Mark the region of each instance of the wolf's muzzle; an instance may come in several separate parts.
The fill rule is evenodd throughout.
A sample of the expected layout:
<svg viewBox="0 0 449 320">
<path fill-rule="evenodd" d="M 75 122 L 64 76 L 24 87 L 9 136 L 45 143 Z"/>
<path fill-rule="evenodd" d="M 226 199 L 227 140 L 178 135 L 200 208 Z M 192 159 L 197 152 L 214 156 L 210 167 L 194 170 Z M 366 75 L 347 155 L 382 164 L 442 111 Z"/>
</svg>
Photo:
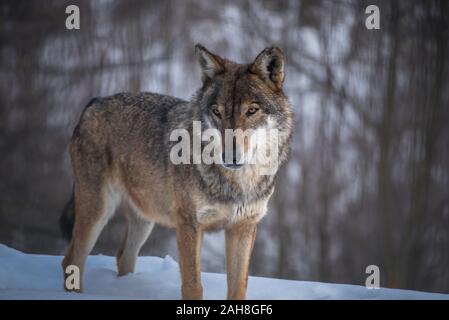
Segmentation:
<svg viewBox="0 0 449 320">
<path fill-rule="evenodd" d="M 224 167 L 232 169 L 238 169 L 242 167 L 244 165 L 241 163 L 239 163 L 239 158 L 238 160 L 236 154 L 235 150 L 234 150 L 232 158 L 232 162 L 227 162 L 226 159 L 225 152 L 222 153 L 222 162 Z"/>
</svg>

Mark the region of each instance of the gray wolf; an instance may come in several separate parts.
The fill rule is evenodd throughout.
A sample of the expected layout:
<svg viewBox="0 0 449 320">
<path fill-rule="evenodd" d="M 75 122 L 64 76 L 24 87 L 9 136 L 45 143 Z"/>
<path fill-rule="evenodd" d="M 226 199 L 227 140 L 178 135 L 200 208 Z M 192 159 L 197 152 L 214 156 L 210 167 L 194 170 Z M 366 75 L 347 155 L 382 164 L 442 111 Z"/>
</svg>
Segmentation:
<svg viewBox="0 0 449 320">
<path fill-rule="evenodd" d="M 153 93 L 122 93 L 107 97 L 95 98 L 86 106 L 74 131 L 69 147 L 74 176 L 73 194 L 62 215 L 61 222 L 71 240 L 62 264 L 64 271 L 69 264 L 78 266 L 82 276 L 85 261 L 107 221 L 121 202 L 128 203 L 126 232 L 117 254 L 118 276 L 133 272 L 139 251 L 156 223 L 176 229 L 182 286 L 181 290 L 183 299 L 203 299 L 200 266 L 200 248 L 204 232 L 218 230 L 225 231 L 228 299 L 245 299 L 250 258 L 256 235 L 257 224 L 266 213 L 268 202 L 274 190 L 276 174 L 266 175 L 257 174 L 257 165 L 239 165 L 235 156 L 218 164 L 173 164 L 168 154 L 175 143 L 169 139 L 171 131 L 182 128 L 192 133 L 192 121 L 200 121 L 203 128 L 214 128 L 222 132 L 227 129 L 276 128 L 278 132 L 278 160 L 281 165 L 287 157 L 292 129 L 293 114 L 287 98 L 282 89 L 284 78 L 284 55 L 278 47 L 267 47 L 250 64 L 239 64 L 220 57 L 198 44 L 195 51 L 202 73 L 202 86 L 189 101 Z M 249 151 L 247 139 L 232 142 L 232 149 L 242 156 Z"/>
</svg>

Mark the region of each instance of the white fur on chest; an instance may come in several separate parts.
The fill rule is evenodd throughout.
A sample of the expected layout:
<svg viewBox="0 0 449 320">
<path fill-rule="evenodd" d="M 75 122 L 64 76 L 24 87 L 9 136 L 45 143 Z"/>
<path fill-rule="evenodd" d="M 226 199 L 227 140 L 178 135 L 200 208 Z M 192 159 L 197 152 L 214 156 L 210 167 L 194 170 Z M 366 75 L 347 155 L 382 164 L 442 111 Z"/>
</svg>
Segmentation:
<svg viewBox="0 0 449 320">
<path fill-rule="evenodd" d="M 231 224 L 246 219 L 254 219 L 256 223 L 267 213 L 267 205 L 268 199 L 264 199 L 255 202 L 247 203 L 222 204 L 218 203 L 215 204 L 211 203 L 200 205 L 196 211 L 197 223 L 207 225 L 217 223 Z"/>
</svg>

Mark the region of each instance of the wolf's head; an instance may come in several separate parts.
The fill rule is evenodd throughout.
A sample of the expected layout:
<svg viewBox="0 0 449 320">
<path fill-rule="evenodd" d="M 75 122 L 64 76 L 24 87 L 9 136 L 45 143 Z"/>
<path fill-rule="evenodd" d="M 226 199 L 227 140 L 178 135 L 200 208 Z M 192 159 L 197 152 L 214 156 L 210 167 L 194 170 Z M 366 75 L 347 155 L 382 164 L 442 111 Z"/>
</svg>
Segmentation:
<svg viewBox="0 0 449 320">
<path fill-rule="evenodd" d="M 216 129 L 220 134 L 221 164 L 228 169 L 237 169 L 241 168 L 262 154 L 269 141 L 273 142 L 272 132 L 277 131 L 276 143 L 278 150 L 276 155 L 281 162 L 286 157 L 288 139 L 291 133 L 292 115 L 288 101 L 282 90 L 284 78 L 284 55 L 278 47 L 268 47 L 259 54 L 251 64 L 239 64 L 225 59 L 209 51 L 201 45 L 196 44 L 196 53 L 202 72 L 203 85 L 196 98 L 199 105 L 202 125 L 205 129 Z"/>
</svg>

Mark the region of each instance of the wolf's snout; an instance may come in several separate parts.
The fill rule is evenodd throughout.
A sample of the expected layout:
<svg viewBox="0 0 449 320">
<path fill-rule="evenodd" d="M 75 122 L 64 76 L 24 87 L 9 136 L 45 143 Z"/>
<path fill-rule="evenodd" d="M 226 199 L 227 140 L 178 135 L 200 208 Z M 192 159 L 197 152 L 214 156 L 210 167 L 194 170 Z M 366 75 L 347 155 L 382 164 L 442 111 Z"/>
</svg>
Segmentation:
<svg viewBox="0 0 449 320">
<path fill-rule="evenodd" d="M 231 156 L 228 157 L 228 161 L 227 162 L 226 152 L 223 152 L 222 155 L 222 160 L 224 164 L 238 164 L 238 162 L 239 162 L 236 154 L 234 150 L 233 153 Z"/>
<path fill-rule="evenodd" d="M 237 156 L 235 151 L 231 152 L 233 153 L 231 157 L 230 155 L 229 158 L 232 160 L 230 161 L 226 161 L 226 152 L 223 152 L 222 155 L 222 161 L 224 166 L 228 168 L 235 169 L 237 169 L 243 166 L 244 165 L 238 162 L 240 162 Z"/>
<path fill-rule="evenodd" d="M 237 149 L 237 145 L 235 139 L 234 140 L 232 144 L 232 148 L 225 148 L 225 150 L 222 154 L 222 160 L 223 164 L 226 168 L 237 169 L 243 166 L 242 160 Z"/>
</svg>

